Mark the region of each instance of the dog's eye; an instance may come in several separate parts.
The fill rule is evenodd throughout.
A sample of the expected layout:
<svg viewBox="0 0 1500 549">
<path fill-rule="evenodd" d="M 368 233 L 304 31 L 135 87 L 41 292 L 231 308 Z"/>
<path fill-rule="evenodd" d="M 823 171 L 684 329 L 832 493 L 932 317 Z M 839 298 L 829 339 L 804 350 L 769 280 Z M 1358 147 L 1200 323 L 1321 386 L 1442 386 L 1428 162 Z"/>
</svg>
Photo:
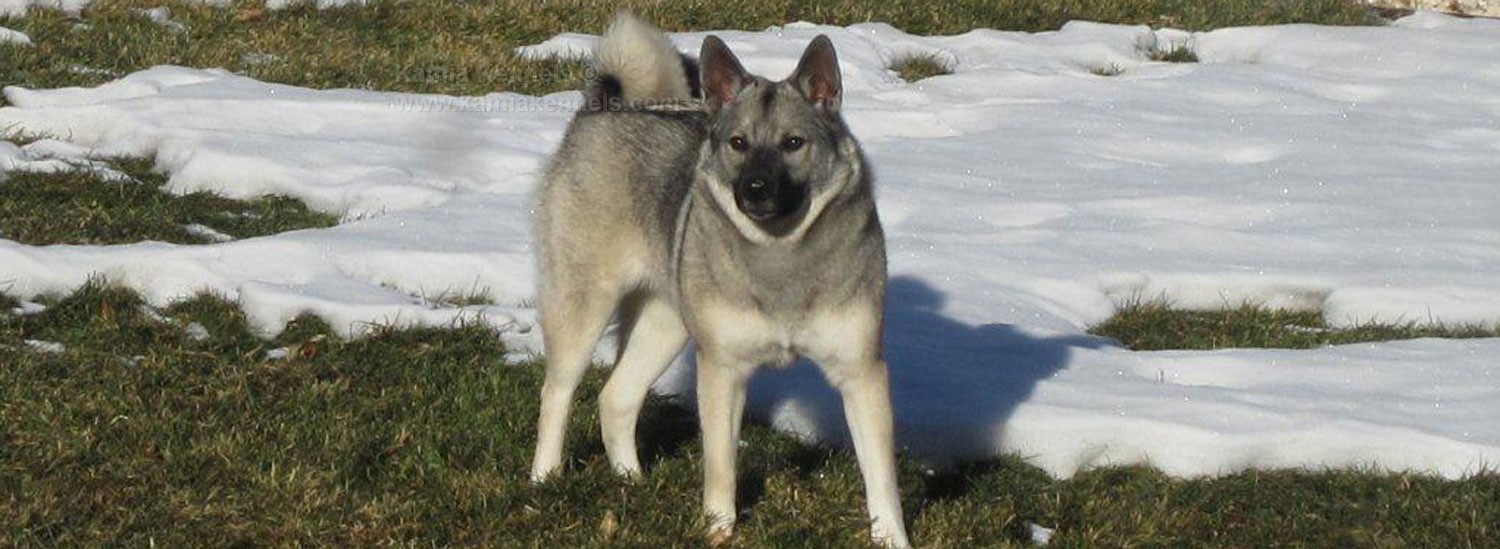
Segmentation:
<svg viewBox="0 0 1500 549">
<path fill-rule="evenodd" d="M 800 149 L 805 143 L 805 139 L 798 136 L 789 136 L 784 139 L 781 146 L 782 150 L 788 152 L 792 152 Z"/>
<path fill-rule="evenodd" d="M 734 136 L 729 139 L 730 147 L 736 151 L 742 152 L 748 149 L 749 145 L 746 139 L 742 136 Z"/>
</svg>

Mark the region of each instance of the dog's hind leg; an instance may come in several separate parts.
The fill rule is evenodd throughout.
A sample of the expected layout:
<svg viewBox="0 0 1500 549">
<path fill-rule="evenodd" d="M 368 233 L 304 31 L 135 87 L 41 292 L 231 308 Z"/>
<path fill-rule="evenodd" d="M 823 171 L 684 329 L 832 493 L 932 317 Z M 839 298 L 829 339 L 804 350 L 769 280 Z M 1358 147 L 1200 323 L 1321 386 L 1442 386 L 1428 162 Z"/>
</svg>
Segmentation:
<svg viewBox="0 0 1500 549">
<path fill-rule="evenodd" d="M 622 333 L 626 337 L 617 363 L 599 398 L 599 411 L 604 444 L 609 458 L 616 472 L 627 477 L 640 476 L 641 470 L 636 443 L 637 420 L 651 385 L 683 348 L 688 336 L 681 318 L 674 305 L 659 297 L 643 292 L 627 300 L 622 307 Z"/>
<path fill-rule="evenodd" d="M 544 281 L 541 298 L 543 336 L 547 354 L 545 378 L 541 394 L 536 447 L 531 475 L 532 482 L 543 481 L 561 466 L 566 429 L 575 391 L 589 365 L 594 347 L 614 311 L 619 299 L 619 291 L 613 287 L 590 282 L 579 284 L 548 284 Z"/>
</svg>

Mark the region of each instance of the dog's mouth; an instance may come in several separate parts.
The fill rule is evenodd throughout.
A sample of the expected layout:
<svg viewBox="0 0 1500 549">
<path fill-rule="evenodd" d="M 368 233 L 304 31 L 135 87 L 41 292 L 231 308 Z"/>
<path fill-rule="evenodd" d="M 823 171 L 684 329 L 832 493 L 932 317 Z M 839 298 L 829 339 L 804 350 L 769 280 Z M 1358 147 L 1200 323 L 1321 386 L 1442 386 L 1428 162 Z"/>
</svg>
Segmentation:
<svg viewBox="0 0 1500 549">
<path fill-rule="evenodd" d="M 752 220 L 758 222 L 768 221 L 774 219 L 779 213 L 775 211 L 747 210 L 742 212 Z"/>
</svg>

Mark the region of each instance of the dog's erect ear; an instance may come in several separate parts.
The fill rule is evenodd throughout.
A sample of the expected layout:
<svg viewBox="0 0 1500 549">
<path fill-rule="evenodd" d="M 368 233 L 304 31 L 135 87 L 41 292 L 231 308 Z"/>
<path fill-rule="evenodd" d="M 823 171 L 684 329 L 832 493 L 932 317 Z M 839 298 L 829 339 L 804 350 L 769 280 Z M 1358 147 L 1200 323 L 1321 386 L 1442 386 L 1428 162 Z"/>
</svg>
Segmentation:
<svg viewBox="0 0 1500 549">
<path fill-rule="evenodd" d="M 741 64 L 725 43 L 716 36 L 710 35 L 703 42 L 699 58 L 700 81 L 704 100 L 710 112 L 716 112 L 724 105 L 732 101 L 745 85 L 749 84 L 749 78 Z"/>
<path fill-rule="evenodd" d="M 842 94 L 841 75 L 835 50 L 831 40 L 825 35 L 819 35 L 807 47 L 796 69 L 790 79 L 807 100 L 826 112 L 832 113 L 838 110 Z"/>
</svg>

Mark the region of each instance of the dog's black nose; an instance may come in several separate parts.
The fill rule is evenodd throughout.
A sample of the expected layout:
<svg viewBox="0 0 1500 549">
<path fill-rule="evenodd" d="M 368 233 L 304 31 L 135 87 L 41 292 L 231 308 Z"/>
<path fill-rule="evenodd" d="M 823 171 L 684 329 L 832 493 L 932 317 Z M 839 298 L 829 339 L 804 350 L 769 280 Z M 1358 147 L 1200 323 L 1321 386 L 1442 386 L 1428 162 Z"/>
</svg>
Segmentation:
<svg viewBox="0 0 1500 549">
<path fill-rule="evenodd" d="M 807 192 L 805 186 L 789 180 L 777 173 L 749 173 L 738 179 L 734 185 L 735 204 L 741 212 L 752 220 L 762 224 L 776 220 L 787 220 L 801 208 L 806 199 Z"/>
<path fill-rule="evenodd" d="M 776 178 L 757 175 L 751 175 L 738 180 L 735 186 L 735 197 L 738 208 L 746 215 L 758 221 L 769 219 L 775 216 L 783 210 L 781 183 Z"/>
<path fill-rule="evenodd" d="M 773 184 L 765 179 L 758 178 L 749 180 L 745 185 L 743 194 L 746 201 L 752 203 L 760 203 L 769 201 L 775 198 L 776 190 Z"/>
</svg>

